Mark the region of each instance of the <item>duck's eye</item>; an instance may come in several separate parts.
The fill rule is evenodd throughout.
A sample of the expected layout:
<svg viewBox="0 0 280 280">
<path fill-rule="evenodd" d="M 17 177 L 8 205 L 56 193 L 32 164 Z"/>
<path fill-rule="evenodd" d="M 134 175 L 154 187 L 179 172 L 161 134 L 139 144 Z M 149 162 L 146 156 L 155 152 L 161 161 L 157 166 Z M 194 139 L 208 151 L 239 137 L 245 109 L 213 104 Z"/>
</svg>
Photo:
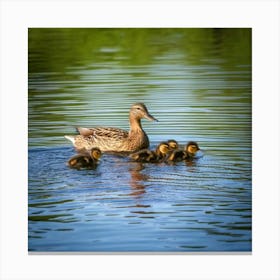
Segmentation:
<svg viewBox="0 0 280 280">
<path fill-rule="evenodd" d="M 137 110 L 141 110 L 141 108 L 139 107 L 136 108 Z"/>
</svg>

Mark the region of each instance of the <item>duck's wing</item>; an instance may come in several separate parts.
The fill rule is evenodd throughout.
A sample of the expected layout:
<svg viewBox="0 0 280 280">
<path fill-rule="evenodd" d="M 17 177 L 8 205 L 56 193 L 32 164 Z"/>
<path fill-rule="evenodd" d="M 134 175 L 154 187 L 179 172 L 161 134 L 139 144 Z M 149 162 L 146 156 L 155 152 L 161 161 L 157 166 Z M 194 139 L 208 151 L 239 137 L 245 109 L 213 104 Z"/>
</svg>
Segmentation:
<svg viewBox="0 0 280 280">
<path fill-rule="evenodd" d="M 127 131 L 121 129 L 109 127 L 102 127 L 88 128 L 76 127 L 77 131 L 83 136 L 88 137 L 90 136 L 97 139 L 99 138 L 102 139 L 108 138 L 112 139 L 113 138 L 118 139 L 122 139 L 127 138 L 129 134 L 128 133 Z"/>
<path fill-rule="evenodd" d="M 77 132 L 81 135 L 84 136 L 89 136 L 93 134 L 93 133 L 92 129 L 88 128 L 78 127 L 76 127 Z"/>
</svg>

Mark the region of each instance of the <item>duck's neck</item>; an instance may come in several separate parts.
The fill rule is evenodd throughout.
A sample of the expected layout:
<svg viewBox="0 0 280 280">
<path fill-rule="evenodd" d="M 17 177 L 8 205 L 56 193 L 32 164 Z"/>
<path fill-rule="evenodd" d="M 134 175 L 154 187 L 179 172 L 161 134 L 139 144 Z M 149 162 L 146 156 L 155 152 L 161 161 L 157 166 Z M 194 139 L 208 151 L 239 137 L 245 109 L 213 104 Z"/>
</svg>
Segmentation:
<svg viewBox="0 0 280 280">
<path fill-rule="evenodd" d="M 130 122 L 130 130 L 131 132 L 134 131 L 132 132 L 137 131 L 142 131 L 141 120 L 138 118 L 132 117 L 131 114 L 129 118 Z"/>
</svg>

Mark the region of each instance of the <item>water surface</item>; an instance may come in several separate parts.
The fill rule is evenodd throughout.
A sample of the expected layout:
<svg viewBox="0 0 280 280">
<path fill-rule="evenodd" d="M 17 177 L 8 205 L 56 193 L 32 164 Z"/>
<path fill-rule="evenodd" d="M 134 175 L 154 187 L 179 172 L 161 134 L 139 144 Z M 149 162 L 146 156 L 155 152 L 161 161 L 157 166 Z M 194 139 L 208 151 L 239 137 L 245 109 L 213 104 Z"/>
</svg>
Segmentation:
<svg viewBox="0 0 280 280">
<path fill-rule="evenodd" d="M 29 158 L 28 167 L 29 251 L 58 252 L 202 252 L 251 251 L 252 242 L 251 237 L 252 190 L 251 177 L 251 29 L 29 29 Z M 143 120 L 142 124 L 150 139 L 152 149 L 162 140 L 175 139 L 183 145 L 189 141 L 197 141 L 203 151 L 193 162 L 181 162 L 175 165 L 159 164 L 140 164 L 132 162 L 125 157 L 104 154 L 96 170 L 70 170 L 65 163 L 75 152 L 63 135 L 75 133 L 74 126 L 111 126 L 128 129 L 128 110 L 134 102 L 144 102 L 153 116 L 160 120 L 156 123 Z"/>
</svg>

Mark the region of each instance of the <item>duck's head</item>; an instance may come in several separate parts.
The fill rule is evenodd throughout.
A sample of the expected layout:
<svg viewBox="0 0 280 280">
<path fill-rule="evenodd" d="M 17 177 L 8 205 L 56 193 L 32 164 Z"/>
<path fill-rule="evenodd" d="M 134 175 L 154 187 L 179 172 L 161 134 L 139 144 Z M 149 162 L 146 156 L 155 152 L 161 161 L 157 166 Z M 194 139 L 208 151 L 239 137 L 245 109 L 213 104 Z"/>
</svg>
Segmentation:
<svg viewBox="0 0 280 280">
<path fill-rule="evenodd" d="M 146 106 L 142 103 L 136 103 L 134 104 L 133 104 L 130 110 L 130 116 L 133 118 L 138 119 L 145 118 L 151 121 L 159 121 L 151 115 L 150 115 Z"/>
<path fill-rule="evenodd" d="M 172 139 L 170 140 L 167 141 L 167 142 L 169 146 L 170 150 L 174 150 L 179 148 L 178 142 L 176 140 Z"/>
<path fill-rule="evenodd" d="M 200 150 L 200 149 L 197 143 L 193 141 L 190 141 L 190 143 L 189 141 L 185 147 L 185 151 L 189 154 L 193 156 L 197 153 L 196 152 Z"/>
<path fill-rule="evenodd" d="M 90 151 L 90 155 L 93 159 L 98 160 L 101 156 L 101 150 L 98 148 L 92 148 Z"/>
<path fill-rule="evenodd" d="M 168 143 L 166 142 L 162 142 L 157 146 L 156 151 L 156 153 L 159 155 L 165 155 L 171 150 Z"/>
</svg>

